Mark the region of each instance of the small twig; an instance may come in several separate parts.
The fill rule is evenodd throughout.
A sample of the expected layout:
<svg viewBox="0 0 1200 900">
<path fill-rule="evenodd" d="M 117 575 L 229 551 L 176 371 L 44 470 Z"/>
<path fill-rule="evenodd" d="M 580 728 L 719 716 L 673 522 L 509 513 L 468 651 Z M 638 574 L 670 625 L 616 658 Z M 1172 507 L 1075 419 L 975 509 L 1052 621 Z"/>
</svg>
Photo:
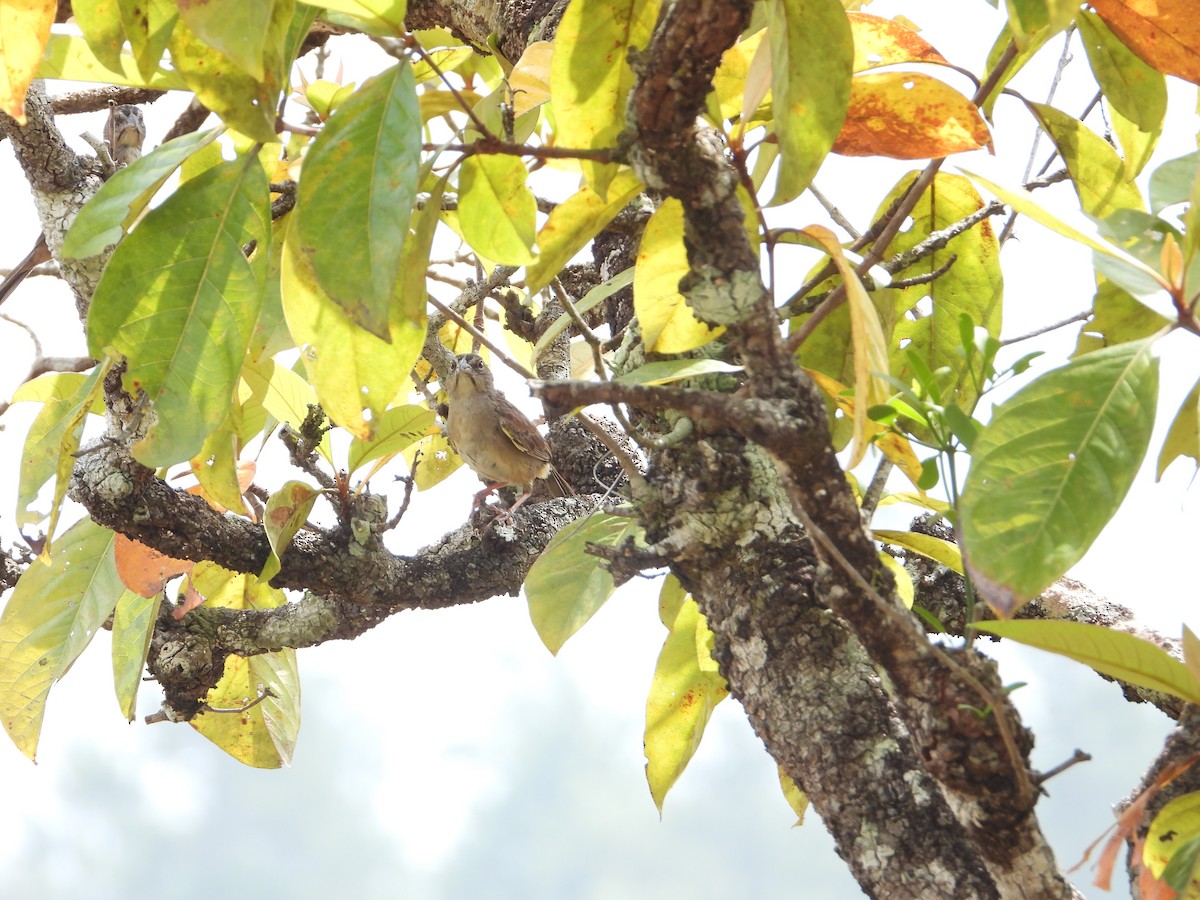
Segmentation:
<svg viewBox="0 0 1200 900">
<path fill-rule="evenodd" d="M 1040 786 L 1073 766 L 1093 759 L 1092 755 L 1077 748 L 1071 757 L 1062 763 L 1042 773 L 1035 774 L 1033 778 L 1034 783 Z"/>
<path fill-rule="evenodd" d="M 931 272 L 907 278 L 892 280 L 886 287 L 900 289 L 916 286 L 934 281 L 950 270 L 958 258 L 956 254 L 952 254 L 944 263 Z M 868 291 L 876 289 L 873 284 L 868 286 L 864 279 L 864 286 Z"/>
<path fill-rule="evenodd" d="M 876 509 L 883 494 L 888 479 L 895 466 L 889 458 L 883 456 L 862 499 L 861 510 L 865 520 L 869 521 Z"/>
<path fill-rule="evenodd" d="M 836 206 L 831 203 L 817 188 L 814 184 L 810 183 L 807 189 L 826 211 L 834 222 L 840 226 L 852 239 L 856 240 L 860 238 L 861 234 L 845 217 Z"/>
<path fill-rule="evenodd" d="M 477 154 L 496 154 L 534 157 L 538 159 L 583 159 L 606 163 L 619 161 L 619 151 L 615 148 L 584 149 L 511 143 L 497 138 L 486 137 L 469 144 L 444 144 L 426 143 L 422 145 L 422 149 L 427 152 L 440 151 L 456 152 L 467 156 Z"/>
<path fill-rule="evenodd" d="M 953 238 L 973 227 L 985 218 L 1003 213 L 1006 209 L 1005 205 L 998 201 L 992 201 L 974 212 L 944 228 L 931 234 L 908 250 L 881 263 L 880 267 L 891 273 L 903 270 L 923 258 L 946 246 Z"/>
<path fill-rule="evenodd" d="M 441 313 L 467 332 L 473 339 L 490 350 L 501 361 L 511 369 L 527 380 L 535 378 L 535 374 L 518 362 L 514 360 L 502 349 L 487 337 L 469 321 L 453 309 L 430 295 L 428 301 Z"/>
<path fill-rule="evenodd" d="M 1001 346 L 1008 346 L 1028 340 L 1070 325 L 1077 322 L 1086 321 L 1093 313 L 1089 310 L 1076 314 L 1058 322 L 1039 328 L 1024 334 L 1001 341 Z"/>
<path fill-rule="evenodd" d="M 230 708 L 226 708 L 214 707 L 204 703 L 200 704 L 199 708 L 199 712 L 208 712 L 220 714 L 241 714 L 246 712 L 269 698 L 278 697 L 269 686 L 264 686 L 257 697 L 253 700 L 240 707 Z"/>
<path fill-rule="evenodd" d="M 271 202 L 271 216 L 273 221 L 278 219 L 292 210 L 295 206 L 297 194 L 297 183 L 291 180 L 270 185 L 270 192 L 281 194 Z"/>
<path fill-rule="evenodd" d="M 384 524 L 380 531 L 390 530 L 395 528 L 408 510 L 415 484 L 415 475 L 421 459 L 419 450 L 414 459 L 409 475 L 405 476 L 396 476 L 396 480 L 404 482 L 405 486 L 404 496 L 400 506 L 395 515 Z"/>
</svg>

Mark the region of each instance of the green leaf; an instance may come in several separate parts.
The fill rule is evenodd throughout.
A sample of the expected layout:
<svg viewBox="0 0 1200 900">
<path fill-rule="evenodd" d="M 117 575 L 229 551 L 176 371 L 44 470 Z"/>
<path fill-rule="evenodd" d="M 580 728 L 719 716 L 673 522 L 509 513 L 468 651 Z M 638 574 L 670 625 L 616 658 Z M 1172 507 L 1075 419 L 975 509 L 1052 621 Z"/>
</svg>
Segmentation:
<svg viewBox="0 0 1200 900">
<path fill-rule="evenodd" d="M 385 341 L 389 339 L 390 307 L 402 284 L 404 251 L 418 184 L 421 141 L 421 119 L 410 65 L 401 64 L 367 80 L 328 121 L 306 157 L 297 197 L 295 237 L 322 290 L 356 323 Z"/>
<path fill-rule="evenodd" d="M 1113 124 L 1125 154 L 1125 177 L 1130 180 L 1141 171 L 1160 135 L 1167 108 L 1167 95 L 1164 76 L 1146 64 L 1112 33 L 1101 18 L 1090 10 L 1080 10 L 1077 20 L 1078 29 L 1092 70 L 1112 111 L 1116 113 Z"/>
<path fill-rule="evenodd" d="M 71 258 L 83 258 L 97 254 L 118 241 L 132 227 L 156 193 L 185 161 L 202 148 L 212 143 L 221 133 L 220 128 L 184 135 L 161 146 L 129 165 L 119 169 L 81 209 L 64 241 L 62 255 Z"/>
<path fill-rule="evenodd" d="M 1162 807 L 1152 822 L 1142 850 L 1141 861 L 1153 875 L 1167 883 L 1180 897 L 1189 898 L 1196 896 L 1190 886 L 1196 874 L 1197 858 L 1200 851 L 1200 792 L 1190 792 L 1174 799 Z"/>
<path fill-rule="evenodd" d="M 726 685 L 712 656 L 713 635 L 694 601 L 686 599 L 669 627 L 669 633 L 660 651 L 647 701 L 644 747 L 647 760 L 646 773 L 652 796 L 660 814 L 666 794 L 682 773 L 698 747 L 714 707 L 729 694 Z"/>
<path fill-rule="evenodd" d="M 1083 556 L 1120 505 L 1145 454 L 1154 420 L 1158 382 L 1158 362 L 1152 353 L 1152 338 L 1090 353 L 1044 375 L 998 406 L 975 446 L 972 465 L 962 495 L 959 524 L 966 564 L 981 593 L 1002 614 L 1009 615 L 1055 580 Z"/>
<path fill-rule="evenodd" d="M 574 256 L 642 191 L 643 185 L 631 172 L 623 171 L 617 174 L 609 186 L 607 198 L 589 187 L 583 188 L 553 209 L 538 235 L 537 242 L 539 253 L 535 261 L 526 268 L 526 288 L 532 296 L 548 285 Z"/>
<path fill-rule="evenodd" d="M 1176 415 L 1166 436 L 1157 461 L 1156 480 L 1160 481 L 1166 470 L 1175 459 L 1182 457 L 1191 458 L 1200 466 L 1200 381 L 1198 381 L 1188 394 Z"/>
<path fill-rule="evenodd" d="M 405 33 L 404 19 L 406 14 L 407 0 L 322 0 L 311 5 L 332 12 L 341 12 L 361 20 L 370 27 L 368 33 L 384 36 L 399 36 Z"/>
<path fill-rule="evenodd" d="M 851 29 L 842 4 L 836 0 L 769 0 L 766 7 L 772 67 L 771 82 L 776 135 L 781 158 L 775 195 L 770 205 L 779 205 L 796 198 L 810 183 L 840 132 L 849 106 L 854 55 Z"/>
<path fill-rule="evenodd" d="M 1107 346 L 1111 346 L 1152 336 L 1171 323 L 1168 319 L 1133 298 L 1127 291 L 1110 281 L 1101 280 L 1094 297 L 1091 318 L 1082 324 L 1074 355 L 1080 355 Z"/>
<path fill-rule="evenodd" d="M 1127 179 L 1124 163 L 1110 144 L 1078 120 L 1048 105 L 1033 103 L 1030 105 L 1062 156 L 1066 164 L 1084 212 L 1096 219 L 1102 219 L 1119 209 L 1145 210 L 1144 203 L 1137 187 Z"/>
<path fill-rule="evenodd" d="M 274 418 L 289 425 L 295 429 L 299 429 L 307 416 L 310 405 L 318 405 L 317 397 L 311 386 L 298 374 L 275 363 L 271 359 L 253 366 L 247 365 L 241 372 L 244 388 L 239 389 L 242 402 L 258 403 Z M 326 432 L 317 449 L 327 461 L 332 462 L 328 435 Z"/>
<path fill-rule="evenodd" d="M 123 381 L 128 390 L 144 390 L 154 404 L 158 419 L 133 452 L 144 465 L 155 467 L 190 459 L 225 418 L 262 300 L 270 223 L 267 179 L 256 158 L 250 157 L 221 165 L 182 185 L 163 205 L 151 211 L 113 253 L 95 293 L 88 317 L 89 353 L 98 358 L 113 352 L 125 355 L 128 365 Z M 259 249 L 249 261 L 241 248 L 252 239 Z"/>
<path fill-rule="evenodd" d="M 144 78 L 148 78 L 157 71 L 161 71 L 160 64 L 178 19 L 177 7 L 173 0 L 117 0 L 126 37 L 129 41 L 139 70 Z"/>
<path fill-rule="evenodd" d="M 576 311 L 582 314 L 590 310 L 620 290 L 632 284 L 635 269 L 631 267 L 623 270 L 608 280 L 590 289 L 586 295 L 575 303 Z M 535 345 L 532 357 L 536 360 L 545 348 L 573 322 L 569 313 L 564 313 L 542 333 Z"/>
<path fill-rule="evenodd" d="M 945 566 L 959 574 L 963 574 L 962 554 L 958 546 L 946 540 L 929 535 L 912 532 L 903 532 L 887 530 L 873 530 L 874 537 L 880 542 L 897 546 L 926 557 Z"/>
<path fill-rule="evenodd" d="M 31 509 L 43 485 L 52 477 L 57 478 L 50 514 L 53 518 L 49 533 L 51 534 L 68 487 L 86 416 L 93 409 L 109 366 L 103 363 L 86 376 L 63 372 L 52 379 L 38 379 L 36 393 L 45 395 L 45 405 L 34 420 L 27 434 L 20 465 L 16 520 L 19 527 L 42 521 L 47 514 Z M 14 396 L 14 402 L 32 398 L 32 385 L 24 385 Z"/>
<path fill-rule="evenodd" d="M 125 590 L 116 601 L 112 629 L 112 657 L 115 691 L 122 713 L 128 721 L 132 722 L 135 715 L 137 694 L 142 680 L 154 626 L 162 599 L 162 592 L 155 593 L 151 598 L 145 598 L 130 590 Z"/>
<path fill-rule="evenodd" d="M 1152 690 L 1169 694 L 1193 703 L 1200 702 L 1200 683 L 1187 667 L 1160 647 L 1140 637 L 1103 626 L 1077 622 L 1033 620 L 979 622 L 974 628 L 1079 661 L 1106 675 Z"/>
<path fill-rule="evenodd" d="M 305 523 L 317 498 L 323 492 L 300 481 L 289 481 L 273 492 L 267 502 L 263 517 L 263 526 L 272 551 L 258 580 L 265 584 L 280 571 L 282 556 L 299 530 Z"/>
<path fill-rule="evenodd" d="M 306 370 L 321 404 L 331 420 L 362 440 L 371 438 L 373 420 L 381 416 L 403 386 L 418 357 L 425 338 L 425 327 L 409 321 L 398 303 L 387 310 L 391 320 L 384 340 L 363 328 L 320 288 L 297 238 L 298 232 L 295 221 L 286 238 L 281 274 L 283 311 L 293 338 L 307 347 Z"/>
<path fill-rule="evenodd" d="M 629 50 L 648 48 L 660 7 L 659 0 L 571 0 L 563 14 L 556 33 L 550 74 L 551 98 L 557 145 L 583 149 L 616 148 L 618 135 L 625 129 L 626 99 L 635 77 L 628 61 Z M 602 198 L 606 198 L 614 167 L 585 160 L 581 163 L 588 186 Z"/>
<path fill-rule="evenodd" d="M 142 87 L 163 90 L 178 90 L 187 88 L 184 80 L 178 72 L 151 69 L 150 73 L 145 75 L 140 73 L 133 57 L 123 52 L 116 62 L 117 68 L 110 68 L 99 60 L 84 40 L 76 35 L 52 34 L 36 73 L 39 78 L 56 79 Z"/>
<path fill-rule="evenodd" d="M 71 7 L 72 13 L 90 48 L 100 62 L 109 69 L 119 69 L 125 37 L 119 5 L 111 0 L 73 0 Z"/>
<path fill-rule="evenodd" d="M 986 117 L 991 121 L 995 104 L 1006 86 L 1025 65 L 1034 57 L 1051 35 L 1048 28 L 1035 33 L 1024 48 L 1019 48 L 1015 56 L 995 81 L 994 86 L 980 107 Z M 993 44 L 986 59 L 986 75 L 984 81 L 992 83 L 993 76 L 1010 43 L 1014 43 L 1013 34 L 1010 23 L 1006 22 Z"/>
<path fill-rule="evenodd" d="M 261 768 L 275 768 L 290 764 L 300 725 L 300 685 L 294 650 L 286 649 L 245 659 L 232 655 L 227 658 L 222 679 L 205 697 L 204 702 L 215 709 L 239 710 L 235 712 L 206 711 L 189 722 L 197 732 L 246 765 Z M 206 605 L 244 609 L 263 609 L 276 607 L 286 602 L 284 594 L 250 575 L 232 573 L 213 564 L 198 563 L 193 574 L 193 584 L 206 598 Z M 270 691 L 263 701 L 247 709 L 247 705 L 265 692 Z"/>
<path fill-rule="evenodd" d="M 178 7 L 180 16 L 200 40 L 221 53 L 240 69 L 257 81 L 264 80 L 264 52 L 273 10 L 283 6 L 290 18 L 292 4 L 291 0 L 246 3 L 241 0 L 203 0 L 203 2 L 179 2 Z"/>
<path fill-rule="evenodd" d="M 1200 150 L 1165 162 L 1156 168 L 1151 175 L 1149 183 L 1149 193 L 1152 211 L 1157 214 L 1167 207 L 1188 201 L 1197 179 L 1197 175 L 1200 171 Z"/>
<path fill-rule="evenodd" d="M 527 171 L 519 156 L 476 154 L 466 158 L 460 167 L 458 216 L 463 232 L 469 245 L 479 254 L 500 264 L 522 266 L 532 261 L 534 257 L 531 251 L 535 241 L 537 205 L 532 191 L 526 186 Z"/>
<path fill-rule="evenodd" d="M 113 558 L 114 533 L 85 518 L 64 533 L 48 562 L 39 558 L 22 574 L 0 618 L 0 722 L 19 750 L 34 760 L 49 690 L 68 670 L 106 620 L 123 590 Z"/>
<path fill-rule="evenodd" d="M 893 299 L 893 308 L 885 318 L 896 323 L 890 339 L 892 373 L 906 381 L 914 374 L 914 355 L 932 372 L 947 366 L 954 374 L 953 393 L 944 400 L 956 402 L 965 409 L 973 409 L 981 380 L 963 358 L 961 324 L 963 317 L 996 339 L 1002 328 L 1003 277 L 1000 265 L 998 239 L 988 219 L 953 238 L 942 247 L 901 272 L 904 277 L 945 271 L 928 284 L 876 292 L 877 300 Z M 889 252 L 902 253 L 983 208 L 984 202 L 966 177 L 940 172 L 909 215 L 913 225 L 898 234 Z M 880 216 L 910 187 L 917 173 L 911 173 L 900 180 L 880 206 Z M 933 302 L 930 313 L 914 320 L 907 314 L 926 298 Z"/>
<path fill-rule="evenodd" d="M 1036 41 L 1042 42 L 1066 28 L 1072 21 L 1079 4 L 1070 0 L 1006 0 L 1009 27 L 1019 48 L 1027 48 Z"/>
<path fill-rule="evenodd" d="M 645 364 L 616 378 L 618 383 L 657 385 L 708 375 L 741 373 L 742 368 L 716 359 L 673 359 L 653 362 Z"/>
<path fill-rule="evenodd" d="M 647 350 L 658 353 L 684 353 L 709 343 L 724 331 L 724 327 L 712 328 L 697 319 L 679 289 L 679 282 L 690 270 L 684 239 L 684 220 L 682 206 L 677 198 L 668 198 L 650 218 L 645 227 L 639 247 L 634 277 L 634 306 L 642 331 L 643 342 Z"/>
<path fill-rule="evenodd" d="M 631 518 L 595 513 L 586 519 L 566 525 L 553 538 L 529 571 L 524 587 L 533 624 L 539 636 L 552 654 L 557 654 L 565 642 L 587 622 L 609 598 L 615 589 L 611 573 L 601 566 L 601 559 L 586 552 L 588 543 L 612 547 L 641 536 L 641 528 Z"/>
<path fill-rule="evenodd" d="M 1099 238 L 1094 230 L 1088 231 L 1071 224 L 1042 208 L 1029 192 L 1023 189 L 1008 189 L 963 168 L 964 173 L 977 183 L 985 187 L 1013 209 L 1061 235 L 1090 248 L 1097 254 L 1097 265 L 1103 259 L 1111 262 L 1128 277 L 1120 283 L 1128 289 L 1131 281 L 1143 286 L 1130 292 L 1140 295 L 1152 286 L 1154 290 L 1169 290 L 1169 285 L 1151 268 L 1130 254 L 1113 244 Z M 1106 275 L 1113 277 L 1114 269 L 1105 270 Z"/>
<path fill-rule="evenodd" d="M 226 55 L 202 41 L 184 21 L 176 23 L 169 42 L 172 64 L 201 103 L 218 115 L 228 125 L 255 141 L 266 143 L 276 140 L 275 121 L 279 93 L 283 86 L 283 46 L 291 16 L 291 4 L 279 3 L 272 10 L 269 31 L 265 39 L 267 54 L 263 77 L 257 78 L 245 71 Z"/>
<path fill-rule="evenodd" d="M 399 453 L 434 428 L 435 415 L 432 411 L 419 406 L 406 405 L 385 410 L 379 418 L 372 421 L 374 433 L 373 439 L 365 441 L 356 438 L 351 441 L 348 466 L 349 472 L 354 472 L 367 462 Z"/>
</svg>

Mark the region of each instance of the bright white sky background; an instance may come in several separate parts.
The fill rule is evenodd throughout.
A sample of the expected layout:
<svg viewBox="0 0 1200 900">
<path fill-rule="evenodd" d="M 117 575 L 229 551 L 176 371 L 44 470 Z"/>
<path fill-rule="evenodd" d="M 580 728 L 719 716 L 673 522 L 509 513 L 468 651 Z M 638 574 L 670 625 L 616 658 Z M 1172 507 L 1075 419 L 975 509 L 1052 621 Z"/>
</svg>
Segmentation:
<svg viewBox="0 0 1200 900">
<path fill-rule="evenodd" d="M 799 830 L 777 787 L 773 766 L 733 700 L 719 706 L 699 753 L 667 799 L 661 823 L 645 785 L 641 741 L 645 695 L 664 631 L 657 621 L 656 582 L 627 586 L 553 659 L 535 637 L 522 599 L 502 598 L 474 607 L 396 616 L 359 640 L 299 652 L 306 718 L 292 769 L 269 772 L 248 769 L 230 760 L 185 726 L 144 726 L 139 718 L 158 708 L 153 684 L 143 688 L 137 723 L 126 725 L 112 696 L 108 633 L 102 633 L 51 696 L 36 767 L 0 737 L 0 897 L 202 897 L 234 886 L 246 896 L 617 898 L 844 897 L 858 894 L 814 814 Z M 1167 720 L 1154 710 L 1128 707 L 1115 688 L 1077 665 L 1017 648 L 1004 653 L 1004 680 L 1031 682 L 1015 695 L 1038 739 L 1034 764 L 1049 769 L 1080 747 L 1097 757 L 1052 781 L 1040 812 L 1063 864 L 1071 865 L 1111 821 L 1107 810 L 1131 789 L 1168 730 Z M 1190 466 L 1178 462 L 1156 486 L 1151 458 L 1118 517 L 1072 574 L 1169 634 L 1198 621 L 1192 561 L 1197 507 Z M 1006 286 L 1005 335 L 1015 335 L 1089 308 L 1093 281 L 1087 252 L 1027 221 L 1003 252 Z M 886 16 L 904 11 L 945 56 L 977 72 L 1002 18 L 981 1 L 935 5 L 877 0 L 867 11 Z M 2 311 L 37 328 L 47 354 L 78 354 L 84 346 L 68 290 L 48 278 L 29 280 Z M 831 159 L 817 184 L 855 224 L 865 224 L 888 188 L 914 165 L 880 160 L 866 188 L 861 160 Z M 415 498 L 394 548 L 412 550 L 465 519 L 477 481 L 465 469 L 439 490 Z M 0 147 L 0 268 L 14 265 L 32 246 L 37 227 L 33 206 L 6 141 Z M 1013 185 L 1020 180 L 1033 135 L 1030 117 L 1015 99 L 997 105 L 995 160 L 980 152 L 954 161 Z M 1164 430 L 1200 370 L 1196 338 L 1180 334 L 1164 343 L 1160 422 Z M 0 453 L 11 476 L 0 482 L 0 535 L 10 544 L 20 447 L 35 408 L 22 403 L 3 416 Z M 1196 147 L 1195 87 L 1172 83 L 1176 115 L 1150 168 Z M 0 320 L 0 393 L 8 397 L 28 369 L 32 348 L 24 332 Z M 360 80 L 387 62 L 369 42 L 338 40 L 328 73 L 345 64 L 347 80 Z M 1077 115 L 1094 91 L 1078 42 L 1055 105 Z M 1042 101 L 1061 38 L 1022 75 L 1013 86 Z M 150 147 L 157 144 L 185 101 L 173 95 L 146 109 Z M 68 137 L 103 131 L 103 113 L 59 120 Z M 1036 344 L 1053 355 L 1074 346 L 1074 326 Z M 1046 204 L 1076 205 L 1069 184 L 1038 192 Z M 802 201 L 789 224 L 825 221 L 816 207 Z M 892 507 L 884 525 L 904 528 L 913 511 Z M 801 280 L 810 263 L 798 255 L 783 287 Z M 936 71 L 968 95 L 970 84 L 952 72 Z M 524 386 L 510 381 L 509 395 L 525 404 Z"/>
</svg>

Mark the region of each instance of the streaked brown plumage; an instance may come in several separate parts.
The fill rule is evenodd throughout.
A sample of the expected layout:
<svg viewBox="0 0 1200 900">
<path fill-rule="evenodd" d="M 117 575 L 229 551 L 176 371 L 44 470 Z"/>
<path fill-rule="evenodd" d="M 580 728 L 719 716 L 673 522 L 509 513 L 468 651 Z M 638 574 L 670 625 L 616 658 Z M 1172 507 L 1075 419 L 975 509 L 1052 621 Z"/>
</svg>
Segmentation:
<svg viewBox="0 0 1200 900">
<path fill-rule="evenodd" d="M 110 154 L 114 161 L 121 166 L 129 165 L 141 157 L 146 131 L 143 116 L 139 107 L 134 105 L 112 105 L 105 128 L 105 139 L 109 146 Z"/>
<path fill-rule="evenodd" d="M 569 495 L 572 491 L 552 465 L 549 445 L 530 420 L 496 389 L 492 373 L 479 355 L 471 353 L 459 356 L 446 382 L 449 409 L 446 422 L 448 438 L 460 456 L 488 485 L 475 496 L 474 508 L 478 506 L 488 494 L 505 485 L 516 485 L 522 492 L 509 511 L 514 512 L 527 499 L 536 480 L 549 477 L 559 496 Z"/>
</svg>

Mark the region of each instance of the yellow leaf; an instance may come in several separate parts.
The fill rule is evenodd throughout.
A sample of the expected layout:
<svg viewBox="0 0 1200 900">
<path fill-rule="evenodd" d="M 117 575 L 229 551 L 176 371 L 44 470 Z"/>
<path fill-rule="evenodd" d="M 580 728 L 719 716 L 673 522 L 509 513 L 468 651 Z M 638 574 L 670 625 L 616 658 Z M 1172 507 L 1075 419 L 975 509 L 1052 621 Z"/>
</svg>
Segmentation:
<svg viewBox="0 0 1200 900">
<path fill-rule="evenodd" d="M 514 156 L 477 154 L 464 159 L 460 169 L 458 218 L 468 243 L 480 254 L 500 264 L 522 266 L 534 259 L 531 249 L 535 239 L 537 206 L 535 197 L 526 185 L 527 171 L 520 158 Z"/>
<path fill-rule="evenodd" d="M 24 109 L 24 98 L 48 41 L 57 8 L 56 0 L 0 0 L 0 109 L 22 124 L 26 124 Z"/>
<path fill-rule="evenodd" d="M 553 45 L 545 41 L 536 41 L 527 46 L 508 77 L 509 88 L 512 93 L 513 110 L 516 118 L 550 99 L 550 87 L 553 51 Z"/>
<path fill-rule="evenodd" d="M 612 148 L 625 125 L 626 98 L 634 82 L 634 74 L 627 60 L 630 48 L 647 48 L 658 14 L 659 0 L 571 0 L 557 29 L 551 72 L 551 91 L 557 143 L 570 148 Z M 583 161 L 583 170 L 589 186 L 604 198 L 612 177 L 612 168 L 593 162 Z"/>
<path fill-rule="evenodd" d="M 915 31 L 898 21 L 868 14 L 851 12 L 848 16 L 854 41 L 854 56 L 853 71 L 857 73 L 870 68 L 900 63 L 915 62 L 947 64 L 945 58 Z"/>
<path fill-rule="evenodd" d="M 852 468 L 860 462 L 865 454 L 871 424 L 866 412 L 870 407 L 885 402 L 887 398 L 887 384 L 885 378 L 889 371 L 888 348 L 876 308 L 832 232 L 820 226 L 809 226 L 801 232 L 829 255 L 841 274 L 845 285 L 851 321 L 851 341 L 854 353 L 854 374 L 853 447 L 847 469 Z"/>
<path fill-rule="evenodd" d="M 944 82 L 923 74 L 907 72 L 888 72 L 859 75 L 853 78 L 850 102 L 844 124 L 833 147 L 833 152 L 850 156 L 876 155 L 900 159 L 938 158 L 952 154 L 991 146 L 991 136 L 977 107 L 967 98 Z"/>
<path fill-rule="evenodd" d="M 639 249 L 634 278 L 634 304 L 647 351 L 662 353 L 681 353 L 703 346 L 721 334 L 724 328 L 712 328 L 696 319 L 678 288 L 680 279 L 690 270 L 683 238 L 684 221 L 682 207 L 677 199 L 669 198 L 651 217 L 646 226 Z"/>
</svg>

